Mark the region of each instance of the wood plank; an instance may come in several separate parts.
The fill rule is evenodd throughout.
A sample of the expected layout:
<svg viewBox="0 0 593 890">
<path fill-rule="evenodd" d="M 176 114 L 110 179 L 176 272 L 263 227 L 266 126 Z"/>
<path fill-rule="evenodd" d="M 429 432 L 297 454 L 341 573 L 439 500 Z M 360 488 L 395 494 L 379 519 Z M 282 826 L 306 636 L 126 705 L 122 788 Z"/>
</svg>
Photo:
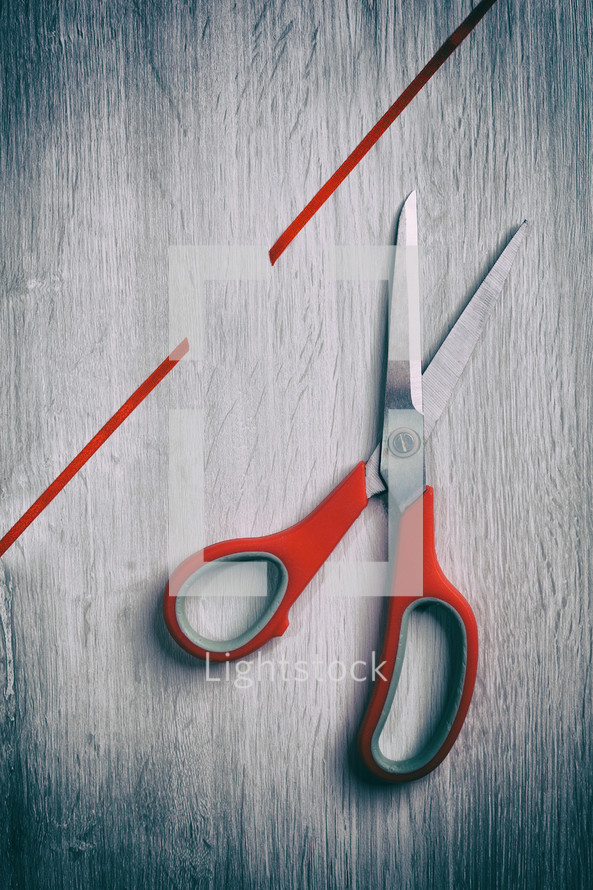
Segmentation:
<svg viewBox="0 0 593 890">
<path fill-rule="evenodd" d="M 159 887 L 588 887 L 591 873 L 591 445 L 591 58 L 591 5 L 501 0 L 291 246 L 263 282 L 211 282 L 204 288 L 204 355 L 162 384 L 3 558 L 0 576 L 0 782 L 0 887 Z M 3 529 L 7 529 L 168 351 L 170 246 L 255 244 L 265 251 L 472 7 L 468 2 L 231 4 L 150 4 L 36 3 L 2 8 L 2 297 L 0 304 Z M 271 665 L 253 686 L 213 680 L 170 640 L 159 614 L 168 565 L 169 410 L 200 408 L 204 417 L 205 541 L 274 531 L 303 517 L 376 442 L 383 347 L 385 285 L 329 282 L 321 261 L 328 245 L 389 244 L 399 206 L 412 187 L 417 189 L 422 256 L 425 358 L 427 362 L 515 228 L 527 217 L 531 229 L 492 322 L 427 449 L 427 475 L 435 490 L 437 548 L 444 571 L 468 597 L 479 621 L 481 653 L 475 697 L 463 732 L 446 762 L 428 778 L 397 789 L 371 785 L 358 765 L 354 744 L 370 684 L 329 680 L 326 668 L 338 659 L 348 666 L 379 648 L 385 606 L 380 598 L 342 596 L 336 570 L 322 571 L 295 606 L 289 631 L 261 654 Z M 368 509 L 335 552 L 335 560 L 354 563 L 384 558 L 386 514 L 379 503 Z M 443 657 L 441 628 L 426 622 L 412 634 L 420 664 Z M 280 677 L 302 659 L 320 662 L 324 682 Z M 438 676 L 425 696 L 438 700 Z"/>
</svg>

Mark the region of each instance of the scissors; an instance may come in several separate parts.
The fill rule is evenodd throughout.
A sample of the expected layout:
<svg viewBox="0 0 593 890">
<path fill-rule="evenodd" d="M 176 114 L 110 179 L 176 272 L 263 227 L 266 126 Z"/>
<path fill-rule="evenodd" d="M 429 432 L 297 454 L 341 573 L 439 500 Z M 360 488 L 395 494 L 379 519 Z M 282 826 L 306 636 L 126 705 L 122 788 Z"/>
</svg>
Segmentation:
<svg viewBox="0 0 593 890">
<path fill-rule="evenodd" d="M 382 439 L 366 462 L 361 462 L 304 520 L 276 534 L 226 541 L 209 546 L 184 560 L 170 576 L 163 602 L 165 623 L 176 642 L 194 657 L 220 662 L 243 658 L 287 630 L 289 610 L 373 496 L 388 492 L 390 560 L 393 564 L 381 661 L 386 664 L 377 675 L 359 734 L 358 745 L 363 762 L 375 776 L 390 783 L 416 779 L 434 769 L 451 750 L 465 719 L 473 693 L 478 661 L 478 630 L 471 607 L 444 575 L 438 563 L 434 543 L 433 489 L 425 484 L 424 445 L 447 404 L 501 292 L 527 228 L 524 221 L 466 307 L 423 374 L 421 370 L 420 302 L 418 276 L 416 193 L 411 192 L 400 213 L 389 291 L 388 345 L 384 392 Z M 438 604 L 455 616 L 457 666 L 448 701 L 431 739 L 413 756 L 398 760 L 385 757 L 378 743 L 394 699 L 404 658 L 408 625 L 412 610 L 427 604 Z M 185 611 L 190 588 L 217 568 L 223 570 L 239 563 L 265 565 L 269 600 L 262 615 L 247 631 L 229 640 L 208 639 L 195 630 Z"/>
</svg>

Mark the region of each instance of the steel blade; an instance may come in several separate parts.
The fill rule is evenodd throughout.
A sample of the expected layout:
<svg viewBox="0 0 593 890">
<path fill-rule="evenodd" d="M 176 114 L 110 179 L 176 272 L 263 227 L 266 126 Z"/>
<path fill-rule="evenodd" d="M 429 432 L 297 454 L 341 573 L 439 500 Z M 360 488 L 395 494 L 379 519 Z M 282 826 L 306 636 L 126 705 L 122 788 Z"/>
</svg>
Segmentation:
<svg viewBox="0 0 593 890">
<path fill-rule="evenodd" d="M 424 486 L 424 442 L 422 408 L 421 332 L 416 193 L 412 192 L 405 201 L 400 214 L 389 293 L 388 356 L 386 373 L 382 444 L 379 469 L 389 491 L 389 557 L 394 557 L 400 516 L 422 493 Z M 418 529 L 418 539 L 422 542 L 422 530 Z M 421 552 L 417 565 L 422 566 Z"/>
<path fill-rule="evenodd" d="M 399 218 L 392 271 L 389 287 L 388 355 L 385 392 L 385 410 L 397 408 L 415 408 L 422 412 L 421 338 L 416 192 L 412 191 L 404 203 Z"/>
<path fill-rule="evenodd" d="M 526 234 L 527 222 L 524 221 L 496 262 L 466 307 L 422 376 L 425 440 L 429 437 L 435 425 L 450 399 L 461 375 L 482 333 L 498 299 L 521 244 Z"/>
</svg>

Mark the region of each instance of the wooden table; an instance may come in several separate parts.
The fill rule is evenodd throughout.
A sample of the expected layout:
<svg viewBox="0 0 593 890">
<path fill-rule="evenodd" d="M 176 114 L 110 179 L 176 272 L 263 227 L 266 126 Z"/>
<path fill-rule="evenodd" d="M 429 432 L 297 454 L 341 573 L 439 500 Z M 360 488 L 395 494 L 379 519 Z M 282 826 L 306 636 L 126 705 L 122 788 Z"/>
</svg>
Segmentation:
<svg viewBox="0 0 593 890">
<path fill-rule="evenodd" d="M 591 268 L 592 3 L 500 1 L 272 268 L 260 263 L 270 245 L 470 10 L 469 0 L 356 3 L 95 3 L 6 4 L 2 9 L 2 78 L 0 382 L 3 526 L 6 530 L 171 348 L 187 308 L 191 352 L 4 556 L 0 568 L 0 886 L 8 888 L 564 888 L 588 888 L 592 869 L 591 638 L 591 342 L 593 331 Z M 493 318 L 455 396 L 427 445 L 427 472 L 435 487 L 437 548 L 442 567 L 475 608 L 482 641 L 477 686 L 467 721 L 451 756 L 428 778 L 397 788 L 370 784 L 358 765 L 354 742 L 371 683 L 330 678 L 379 649 L 386 600 L 345 590 L 343 578 L 363 577 L 385 556 L 385 511 L 380 502 L 366 511 L 295 606 L 289 631 L 261 654 L 271 664 L 251 686 L 210 675 L 177 648 L 162 625 L 161 600 L 170 561 L 217 539 L 276 531 L 302 517 L 374 446 L 380 420 L 378 387 L 384 357 L 385 283 L 334 281 L 326 257 L 333 245 L 378 247 L 392 242 L 398 209 L 413 187 L 418 195 L 426 363 L 506 242 L 525 217 L 531 227 Z M 428 619 L 414 623 L 405 703 L 390 744 L 407 744 L 423 729 L 412 722 L 420 687 L 424 710 L 438 709 L 447 654 L 441 623 Z M 187 281 L 197 257 L 229 257 L 242 244 L 260 272 L 247 281 L 231 269 L 193 289 Z M 296 680 L 294 665 L 318 660 L 321 679 Z M 236 619 L 242 606 L 230 603 L 224 619 Z"/>
</svg>

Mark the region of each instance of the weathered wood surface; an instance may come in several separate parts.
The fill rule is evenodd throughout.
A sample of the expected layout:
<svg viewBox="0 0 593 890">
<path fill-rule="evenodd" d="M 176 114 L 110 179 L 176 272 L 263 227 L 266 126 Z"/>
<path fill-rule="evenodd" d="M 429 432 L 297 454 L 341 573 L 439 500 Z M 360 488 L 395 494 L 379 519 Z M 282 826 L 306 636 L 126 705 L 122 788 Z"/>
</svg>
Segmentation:
<svg viewBox="0 0 593 890">
<path fill-rule="evenodd" d="M 591 3 L 500 1 L 296 241 L 263 283 L 208 285 L 202 362 L 189 363 L 153 394 L 2 559 L 0 594 L 0 886 L 5 887 L 345 887 L 530 888 L 588 887 L 592 868 L 591 649 L 591 342 L 592 336 Z M 1 7 L 2 59 L 0 382 L 2 527 L 6 529 L 168 351 L 168 251 L 172 245 L 255 244 L 267 248 L 471 8 L 467 0 L 359 3 L 7 3 Z M 399 789 L 370 786 L 356 765 L 353 740 L 370 690 L 366 683 L 261 682 L 248 689 L 213 682 L 169 640 L 159 613 L 167 566 L 169 410 L 200 407 L 204 413 L 205 541 L 275 530 L 303 516 L 373 444 L 378 426 L 376 383 L 381 369 L 385 287 L 327 284 L 317 267 L 325 244 L 388 244 L 400 204 L 414 186 L 418 191 L 427 361 L 514 228 L 526 217 L 531 230 L 486 336 L 428 447 L 428 478 L 435 482 L 437 548 L 445 573 L 469 596 L 481 630 L 481 655 L 475 696 L 464 730 L 448 760 L 430 777 Z M 341 598 L 328 571 L 296 603 L 289 633 L 266 650 L 267 660 L 355 661 L 378 647 L 384 606 L 379 598 Z M 351 562 L 384 557 L 384 516 L 379 504 L 360 519 L 335 556 Z M 416 629 L 420 657 L 428 657 L 440 640 L 438 627 Z"/>
</svg>

